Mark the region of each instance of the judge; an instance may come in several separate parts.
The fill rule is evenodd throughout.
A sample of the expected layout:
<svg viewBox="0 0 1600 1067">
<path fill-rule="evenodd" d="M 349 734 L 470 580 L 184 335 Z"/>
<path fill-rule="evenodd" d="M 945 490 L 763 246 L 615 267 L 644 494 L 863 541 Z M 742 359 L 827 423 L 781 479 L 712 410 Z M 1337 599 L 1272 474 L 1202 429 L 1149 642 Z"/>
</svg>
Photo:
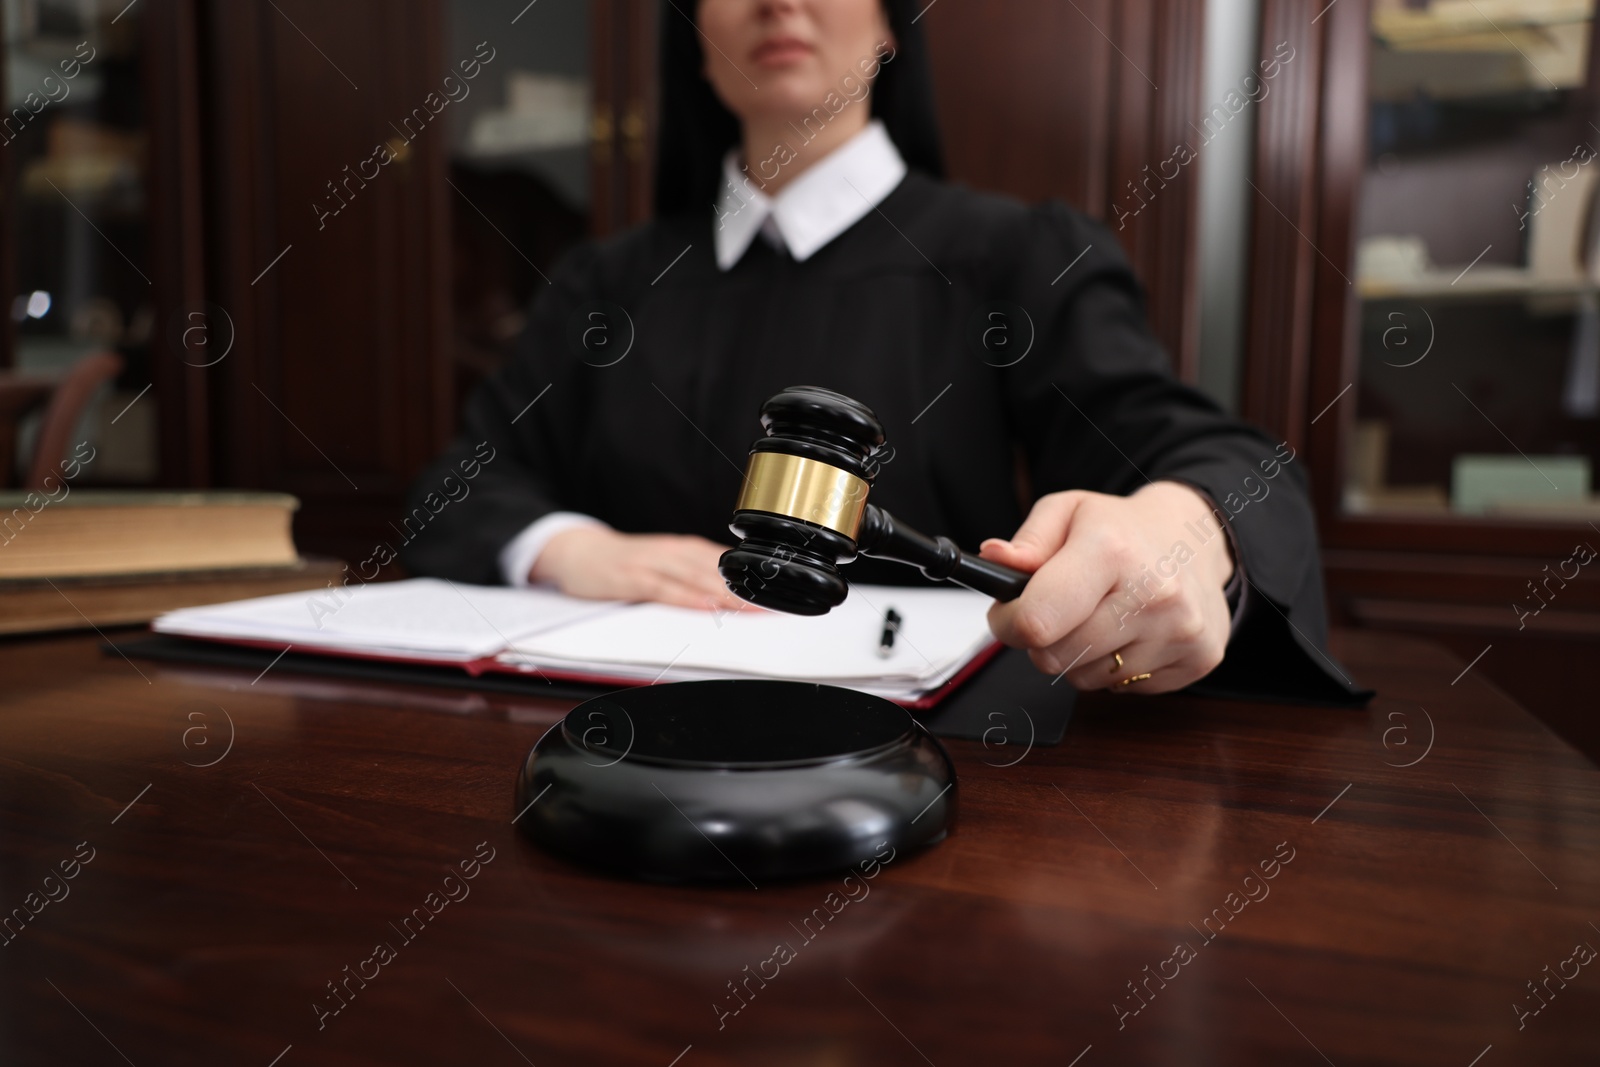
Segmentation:
<svg viewBox="0 0 1600 1067">
<path fill-rule="evenodd" d="M 927 65 L 913 3 L 896 0 L 687 0 L 665 7 L 657 218 L 629 233 L 577 247 L 550 274 L 513 359 L 470 397 L 460 436 L 414 486 L 411 507 L 422 507 L 450 473 L 483 461 L 467 497 L 440 510 L 401 555 L 413 572 L 475 583 L 546 584 L 576 596 L 754 610 L 730 595 L 716 572 L 761 402 L 790 384 L 816 384 L 871 406 L 890 432 L 872 499 L 914 527 L 1033 575 L 1022 597 L 991 609 L 993 632 L 1078 688 L 1149 694 L 1184 689 L 1334 703 L 1361 697 L 1326 651 L 1321 574 L 1303 464 L 1291 448 L 1231 419 L 1202 394 L 1176 380 L 1145 319 L 1140 288 L 1110 231 L 1060 202 L 1035 207 L 943 182 Z M 852 582 L 922 582 L 912 568 L 862 558 L 843 572 Z"/>
</svg>

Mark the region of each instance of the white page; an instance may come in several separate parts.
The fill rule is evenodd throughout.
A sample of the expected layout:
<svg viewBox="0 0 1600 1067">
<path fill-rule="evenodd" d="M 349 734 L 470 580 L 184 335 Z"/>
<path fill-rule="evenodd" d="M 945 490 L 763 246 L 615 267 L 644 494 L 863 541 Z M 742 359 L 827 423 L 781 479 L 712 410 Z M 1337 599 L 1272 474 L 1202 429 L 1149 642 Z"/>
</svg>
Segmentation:
<svg viewBox="0 0 1600 1067">
<path fill-rule="evenodd" d="M 333 590 L 311 590 L 178 610 L 158 617 L 151 627 L 158 632 L 192 636 L 249 639 L 331 649 L 396 655 L 419 654 L 442 660 L 465 661 L 495 654 L 520 639 L 591 616 L 624 610 L 625 605 L 570 597 L 546 590 L 475 586 L 432 579 L 353 585 L 336 596 Z"/>
<path fill-rule="evenodd" d="M 569 672 L 593 677 L 598 675 L 622 684 L 645 684 L 727 679 L 733 678 L 746 679 L 756 678 L 794 680 L 793 673 L 761 674 L 733 671 L 686 669 L 675 666 L 663 671 L 653 666 L 621 665 L 582 665 L 551 660 L 517 663 L 515 654 L 501 657 L 501 661 L 528 673 L 542 672 L 555 673 Z M 898 700 L 915 699 L 944 685 L 970 661 L 969 657 L 932 676 L 914 680 L 903 678 L 870 678 L 808 677 L 797 680 L 845 687 Z M 990 641 L 974 645 L 971 656 L 976 656 Z"/>
<path fill-rule="evenodd" d="M 503 663 L 529 675 L 536 675 L 541 672 L 554 673 L 568 669 L 592 678 L 601 675 L 620 684 L 643 684 L 771 677 L 719 671 L 682 671 L 675 667 L 665 672 L 631 666 L 611 667 L 594 667 L 580 673 L 574 665 L 547 663 L 540 665 L 530 662 L 517 663 L 515 654 L 501 657 Z M 914 701 L 943 686 L 965 666 L 965 661 L 951 668 L 946 674 L 927 681 L 899 681 L 876 679 L 806 679 L 802 681 L 839 686 L 898 701 Z M 984 646 L 974 649 L 975 656 Z"/>
<path fill-rule="evenodd" d="M 717 613 L 653 604 L 633 605 L 623 612 L 587 619 L 513 643 L 507 662 L 534 664 L 556 670 L 583 670 L 651 680 L 670 667 L 663 680 L 693 677 L 777 677 L 842 683 L 861 682 L 914 689 L 940 684 L 993 640 L 985 620 L 991 598 L 962 588 L 914 588 L 853 585 L 845 602 L 825 616 L 807 617 L 755 609 Z M 893 607 L 903 620 L 890 657 L 879 658 L 878 649 L 886 609 Z"/>
</svg>

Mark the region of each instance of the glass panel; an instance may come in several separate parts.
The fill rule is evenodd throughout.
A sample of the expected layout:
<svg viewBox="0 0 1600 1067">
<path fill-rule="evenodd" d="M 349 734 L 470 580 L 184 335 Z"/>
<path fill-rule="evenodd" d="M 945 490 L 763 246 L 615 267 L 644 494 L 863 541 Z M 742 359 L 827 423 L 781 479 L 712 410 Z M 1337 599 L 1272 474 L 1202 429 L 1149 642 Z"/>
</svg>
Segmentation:
<svg viewBox="0 0 1600 1067">
<path fill-rule="evenodd" d="M 1600 518 L 1593 472 L 1600 459 L 1600 178 L 1600 136 L 1591 69 L 1594 0 L 1373 0 L 1368 154 L 1358 210 L 1357 287 L 1361 322 L 1355 422 L 1346 457 L 1345 508 L 1351 513 L 1423 513 L 1589 521 Z"/>
<path fill-rule="evenodd" d="M 589 233 L 591 212 L 590 138 L 592 99 L 590 71 L 590 4 L 584 0 L 541 0 L 522 9 L 508 32 L 503 0 L 450 0 L 448 56 L 452 70 L 471 70 L 460 62 L 479 60 L 479 74 L 466 84 L 470 93 L 452 108 L 451 190 L 455 337 L 453 347 L 459 396 L 505 359 L 526 320 L 527 308 L 562 252 Z"/>
<path fill-rule="evenodd" d="M 125 363 L 120 376 L 99 386 L 85 409 L 71 441 L 92 443 L 96 458 L 82 470 L 81 482 L 137 484 L 158 478 L 157 398 L 151 390 L 150 345 L 154 315 L 147 219 L 147 144 L 141 48 L 142 11 L 125 0 L 3 0 L 6 109 L 0 127 L 9 196 L 5 237 L 13 291 L 6 295 L 12 333 L 11 367 L 0 371 L 8 389 L 38 378 L 58 379 L 81 358 L 96 352 L 115 352 Z M 15 422 L 0 415 L 0 433 L 14 436 L 18 462 L 4 480 L 15 485 L 32 453 L 42 412 L 37 409 Z"/>
</svg>

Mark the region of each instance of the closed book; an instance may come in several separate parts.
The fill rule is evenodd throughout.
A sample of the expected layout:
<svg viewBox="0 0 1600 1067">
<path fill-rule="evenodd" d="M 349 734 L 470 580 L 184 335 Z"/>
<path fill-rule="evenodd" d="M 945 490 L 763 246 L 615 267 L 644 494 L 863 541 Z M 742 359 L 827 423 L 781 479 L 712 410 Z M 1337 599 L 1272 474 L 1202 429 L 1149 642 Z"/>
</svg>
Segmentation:
<svg viewBox="0 0 1600 1067">
<path fill-rule="evenodd" d="M 225 568 L 287 566 L 298 562 L 290 525 L 299 501 L 287 494 L 231 491 L 180 492 L 70 489 L 56 497 L 41 491 L 0 493 L 0 578 L 61 577 L 216 570 Z"/>
<path fill-rule="evenodd" d="M 343 564 L 333 559 L 311 558 L 274 566 L 64 577 L 0 578 L 0 634 L 29 633 L 144 623 L 166 612 L 248 598 L 305 591 L 307 596 L 340 582 Z"/>
</svg>

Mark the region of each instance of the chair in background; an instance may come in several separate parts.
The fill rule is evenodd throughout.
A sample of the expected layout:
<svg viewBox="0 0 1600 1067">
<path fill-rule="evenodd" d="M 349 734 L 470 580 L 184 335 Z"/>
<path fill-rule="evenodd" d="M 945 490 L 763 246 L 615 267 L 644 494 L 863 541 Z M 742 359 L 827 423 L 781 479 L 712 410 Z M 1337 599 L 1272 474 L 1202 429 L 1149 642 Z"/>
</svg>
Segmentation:
<svg viewBox="0 0 1600 1067">
<path fill-rule="evenodd" d="M 21 481 L 21 489 L 43 490 L 45 478 L 54 472 L 87 405 L 101 386 L 115 379 L 123 370 L 126 361 L 118 353 L 101 351 L 81 357 L 63 376 L 0 373 L 0 486 L 10 487 L 14 478 L 17 428 L 22 419 L 43 405 L 45 410 L 28 468 Z"/>
</svg>

